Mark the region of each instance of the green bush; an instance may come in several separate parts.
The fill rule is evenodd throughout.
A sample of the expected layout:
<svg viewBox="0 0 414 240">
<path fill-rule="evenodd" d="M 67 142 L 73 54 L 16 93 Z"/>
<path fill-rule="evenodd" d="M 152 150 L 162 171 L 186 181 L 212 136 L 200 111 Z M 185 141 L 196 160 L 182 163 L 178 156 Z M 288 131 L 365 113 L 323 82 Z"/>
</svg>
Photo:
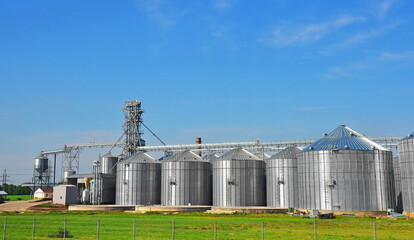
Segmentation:
<svg viewBox="0 0 414 240">
<path fill-rule="evenodd" d="M 66 239 L 67 238 L 73 238 L 73 235 L 71 234 L 70 233 L 66 228 L 66 231 L 63 227 L 59 227 L 57 231 L 48 235 L 49 238 L 63 238 L 65 234 Z"/>
</svg>

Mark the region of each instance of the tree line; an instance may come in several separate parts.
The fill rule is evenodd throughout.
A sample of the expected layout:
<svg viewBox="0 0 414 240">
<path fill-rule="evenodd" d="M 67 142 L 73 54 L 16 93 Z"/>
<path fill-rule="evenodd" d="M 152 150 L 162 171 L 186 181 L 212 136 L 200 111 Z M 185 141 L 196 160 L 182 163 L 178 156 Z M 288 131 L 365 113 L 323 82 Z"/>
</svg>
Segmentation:
<svg viewBox="0 0 414 240">
<path fill-rule="evenodd" d="M 31 189 L 28 187 L 27 186 L 25 187 L 18 185 L 9 184 L 5 184 L 5 185 L 0 186 L 0 190 L 4 191 L 9 195 L 30 195 L 31 193 Z"/>
</svg>

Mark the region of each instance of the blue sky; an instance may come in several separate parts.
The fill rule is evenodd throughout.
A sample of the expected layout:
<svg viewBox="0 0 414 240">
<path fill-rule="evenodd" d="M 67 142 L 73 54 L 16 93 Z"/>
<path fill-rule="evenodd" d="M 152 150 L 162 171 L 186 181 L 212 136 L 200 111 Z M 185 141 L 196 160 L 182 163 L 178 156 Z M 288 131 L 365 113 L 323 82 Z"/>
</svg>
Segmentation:
<svg viewBox="0 0 414 240">
<path fill-rule="evenodd" d="M 30 180 L 34 157 L 42 150 L 61 148 L 63 144 L 108 141 L 115 141 L 122 133 L 121 126 L 123 119 L 121 109 L 125 100 L 139 99 L 143 102 L 145 122 L 168 144 L 193 143 L 196 137 L 202 137 L 205 142 L 246 141 L 269 141 L 316 138 L 342 124 L 373 137 L 388 136 L 403 136 L 413 131 L 414 73 L 414 2 L 405 0 L 363 1 L 291 1 L 287 0 L 257 1 L 224 0 L 202 1 L 143 1 L 1 1 L 0 6 L 0 79 L 2 91 L 0 95 L 0 171 L 7 169 L 13 182 Z M 89 171 L 91 161 L 106 149 L 83 152 L 81 159 L 81 172 Z M 144 137 L 149 145 L 160 144 L 146 131 Z"/>
</svg>

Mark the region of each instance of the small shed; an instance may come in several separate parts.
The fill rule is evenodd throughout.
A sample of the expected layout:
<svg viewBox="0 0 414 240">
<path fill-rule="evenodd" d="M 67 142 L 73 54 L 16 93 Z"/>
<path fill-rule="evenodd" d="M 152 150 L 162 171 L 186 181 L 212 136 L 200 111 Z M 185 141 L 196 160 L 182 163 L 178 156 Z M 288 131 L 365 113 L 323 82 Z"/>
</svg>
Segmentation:
<svg viewBox="0 0 414 240">
<path fill-rule="evenodd" d="M 1 204 L 4 200 L 4 196 L 8 195 L 6 194 L 8 193 L 4 191 L 0 191 L 0 202 Z"/>
<path fill-rule="evenodd" d="M 53 187 L 40 187 L 36 189 L 34 193 L 34 199 L 52 199 L 53 191 Z"/>
<path fill-rule="evenodd" d="M 76 186 L 72 185 L 61 185 L 53 187 L 53 193 L 54 191 L 53 198 L 53 202 L 56 204 L 64 204 L 62 205 L 76 204 L 77 202 L 77 190 Z"/>
</svg>

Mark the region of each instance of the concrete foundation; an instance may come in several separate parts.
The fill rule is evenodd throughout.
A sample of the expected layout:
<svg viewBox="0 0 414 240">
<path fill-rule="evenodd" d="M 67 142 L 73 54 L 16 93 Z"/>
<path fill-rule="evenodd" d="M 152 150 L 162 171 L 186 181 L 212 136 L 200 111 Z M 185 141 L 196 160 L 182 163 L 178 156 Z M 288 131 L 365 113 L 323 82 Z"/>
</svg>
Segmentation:
<svg viewBox="0 0 414 240">
<path fill-rule="evenodd" d="M 207 206 L 193 205 L 189 206 L 185 205 L 181 206 L 159 206 L 155 205 L 153 206 L 137 206 L 135 207 L 135 211 L 136 213 L 155 212 L 163 212 L 167 213 L 176 212 L 201 212 L 206 211 L 211 209 L 211 206 Z"/>
<path fill-rule="evenodd" d="M 135 210 L 135 206 L 115 205 L 70 205 L 68 208 L 69 211 L 131 211 Z"/>
<path fill-rule="evenodd" d="M 212 207 L 210 211 L 207 212 L 212 213 L 234 213 L 238 212 L 247 213 L 254 213 L 258 214 L 269 213 L 286 213 L 288 212 L 288 208 L 280 207 Z"/>
<path fill-rule="evenodd" d="M 414 212 L 404 212 L 402 213 L 410 218 L 414 218 Z"/>
<path fill-rule="evenodd" d="M 352 214 L 356 216 L 357 217 L 367 217 L 365 216 L 374 217 L 386 217 L 387 215 L 387 211 L 349 211 L 325 210 L 319 210 L 320 213 L 330 213 L 332 212 L 335 216 L 345 214 Z M 304 212 L 312 213 L 312 210 L 301 209 L 297 209 Z"/>
</svg>

